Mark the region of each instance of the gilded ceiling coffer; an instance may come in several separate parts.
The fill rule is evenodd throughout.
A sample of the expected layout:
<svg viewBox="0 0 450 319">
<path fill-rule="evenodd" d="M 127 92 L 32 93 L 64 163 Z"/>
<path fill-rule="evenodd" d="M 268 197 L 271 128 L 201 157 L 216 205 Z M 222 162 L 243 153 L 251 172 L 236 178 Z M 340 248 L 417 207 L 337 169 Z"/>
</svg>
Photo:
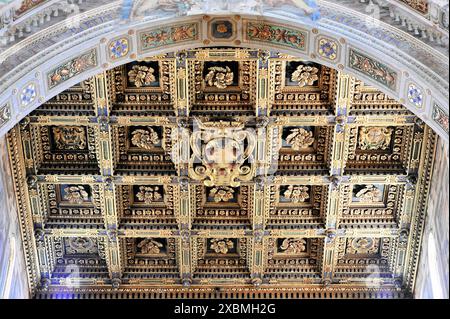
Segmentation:
<svg viewBox="0 0 450 319">
<path fill-rule="evenodd" d="M 254 177 L 255 173 L 254 153 L 256 145 L 256 135 L 254 131 L 249 128 L 245 128 L 244 124 L 239 122 L 210 122 L 202 123 L 197 119 L 194 124 L 194 130 L 190 138 L 190 145 L 192 150 L 192 154 L 189 164 L 189 175 L 193 180 L 203 181 L 205 186 L 225 186 L 238 187 L 242 181 L 249 181 Z"/>
<path fill-rule="evenodd" d="M 261 292 L 281 297 L 286 293 L 301 298 L 330 296 L 344 298 L 356 294 L 369 298 L 409 297 L 414 285 L 437 136 L 398 102 L 340 71 L 275 52 L 226 48 L 214 48 L 170 53 L 118 66 L 70 88 L 45 103 L 9 132 L 8 140 L 20 223 L 24 225 L 23 234 L 31 288 L 39 298 L 51 298 L 61 292 L 74 296 L 98 295 L 135 297 L 135 292 L 147 297 L 167 298 L 167 294 L 215 298 L 217 288 L 229 297 L 261 297 Z M 210 22 L 220 24 L 223 19 L 215 16 Z M 76 287 L 67 285 L 67 277 Z M 104 92 L 104 99 L 96 95 Z"/>
</svg>

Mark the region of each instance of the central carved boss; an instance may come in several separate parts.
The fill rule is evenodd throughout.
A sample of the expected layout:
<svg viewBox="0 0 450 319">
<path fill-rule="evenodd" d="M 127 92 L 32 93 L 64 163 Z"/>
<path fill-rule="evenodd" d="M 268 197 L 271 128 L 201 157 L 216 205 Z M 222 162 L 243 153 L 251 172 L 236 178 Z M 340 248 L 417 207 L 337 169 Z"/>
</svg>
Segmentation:
<svg viewBox="0 0 450 319">
<path fill-rule="evenodd" d="M 192 154 L 189 165 L 189 174 L 192 179 L 203 181 L 204 185 L 209 186 L 228 186 L 235 187 L 239 186 L 241 181 L 248 181 L 253 178 L 255 171 L 255 166 L 253 153 L 255 149 L 256 143 L 255 133 L 248 129 L 244 129 L 244 124 L 236 122 L 220 122 L 197 123 L 196 130 L 191 134 L 190 142 L 193 154 Z"/>
</svg>

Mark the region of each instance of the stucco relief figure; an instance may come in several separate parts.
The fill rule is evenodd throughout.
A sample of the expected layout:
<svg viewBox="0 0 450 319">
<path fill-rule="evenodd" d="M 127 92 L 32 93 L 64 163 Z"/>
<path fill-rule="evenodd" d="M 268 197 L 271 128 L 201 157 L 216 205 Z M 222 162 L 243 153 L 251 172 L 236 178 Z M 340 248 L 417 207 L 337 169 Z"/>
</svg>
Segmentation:
<svg viewBox="0 0 450 319">
<path fill-rule="evenodd" d="M 215 203 L 222 202 L 227 202 L 233 199 L 234 190 L 232 188 L 228 187 L 224 186 L 226 187 L 215 187 L 210 190 L 209 196 L 213 198 Z"/>
<path fill-rule="evenodd" d="M 206 82 L 208 86 L 214 86 L 220 89 L 224 89 L 233 84 L 234 74 L 228 66 L 224 67 L 211 67 L 208 69 L 209 73 L 205 76 L 205 82 Z"/>
<path fill-rule="evenodd" d="M 290 255 L 293 254 L 298 254 L 302 253 L 306 251 L 306 244 L 307 244 L 305 239 L 301 239 L 287 238 L 287 239 L 283 240 L 282 245 L 281 243 L 280 249 L 282 252 Z"/>
<path fill-rule="evenodd" d="M 370 203 L 377 202 L 381 200 L 382 194 L 381 190 L 376 187 L 372 185 L 367 185 L 364 189 L 360 190 L 355 196 L 362 202 Z"/>
<path fill-rule="evenodd" d="M 262 0 L 262 2 L 268 5 L 273 7 L 285 5 L 293 5 L 303 10 L 305 14 L 313 14 L 317 7 L 316 1 L 312 0 Z"/>
<path fill-rule="evenodd" d="M 142 149 L 149 150 L 155 147 L 160 141 L 160 140 L 157 133 L 153 128 L 149 127 L 145 130 L 146 129 L 137 129 L 132 132 L 132 137 L 131 141 L 132 145 L 138 147 Z"/>
<path fill-rule="evenodd" d="M 287 190 L 283 194 L 285 198 L 289 199 L 294 203 L 305 202 L 310 197 L 309 194 L 309 188 L 306 186 L 298 186 L 290 185 Z"/>
<path fill-rule="evenodd" d="M 184 1 L 176 0 L 135 0 L 131 8 L 130 18 L 135 19 L 139 19 L 149 15 L 153 13 L 160 15 L 164 12 L 175 13 L 178 15 L 185 15 L 190 9 L 197 1 L 189 0 L 182 0 Z"/>
<path fill-rule="evenodd" d="M 62 127 L 53 127 L 53 135 L 55 142 L 57 150 L 81 150 L 85 149 L 87 144 L 85 132 L 84 128 L 73 126 L 66 126 Z"/>
<path fill-rule="evenodd" d="M 254 13 L 263 14 L 264 9 L 277 8 L 286 5 L 295 7 L 301 9 L 295 14 L 305 15 L 310 17 L 314 20 L 318 19 L 320 15 L 315 0 L 249 0 L 245 1 L 237 0 L 134 0 L 125 0 L 122 7 L 122 19 L 140 19 L 150 15 L 155 15 L 159 16 L 165 13 L 174 13 L 179 16 L 186 15 L 199 14 L 207 12 L 222 11 L 229 11 L 245 13 Z"/>
<path fill-rule="evenodd" d="M 393 130 L 392 128 L 380 127 L 361 127 L 359 133 L 359 146 L 361 150 L 384 150 L 388 149 L 391 143 L 392 136 Z"/>
<path fill-rule="evenodd" d="M 89 199 L 89 195 L 88 193 L 83 186 L 70 186 L 66 188 L 65 187 L 64 192 L 63 199 L 73 204 L 81 204 Z"/>
<path fill-rule="evenodd" d="M 141 241 L 137 244 L 138 250 L 139 253 L 148 255 L 159 254 L 163 245 L 163 244 L 151 238 L 149 238 Z"/>
<path fill-rule="evenodd" d="M 97 250 L 96 243 L 93 239 L 85 237 L 74 237 L 76 238 L 72 238 L 68 239 L 66 247 L 65 246 L 66 253 L 71 254 L 88 254 L 95 253 Z"/>
<path fill-rule="evenodd" d="M 349 248 L 348 246 L 348 253 L 355 254 L 373 254 L 377 252 L 379 239 L 367 238 L 368 237 L 363 237 L 361 238 L 356 238 L 351 241 L 350 246 Z"/>
<path fill-rule="evenodd" d="M 291 145 L 292 149 L 297 151 L 308 148 L 309 147 L 313 145 L 315 140 L 313 132 L 309 131 L 306 131 L 306 130 L 302 128 L 297 128 L 299 129 L 292 129 L 289 134 L 286 138 L 286 142 Z"/>
</svg>

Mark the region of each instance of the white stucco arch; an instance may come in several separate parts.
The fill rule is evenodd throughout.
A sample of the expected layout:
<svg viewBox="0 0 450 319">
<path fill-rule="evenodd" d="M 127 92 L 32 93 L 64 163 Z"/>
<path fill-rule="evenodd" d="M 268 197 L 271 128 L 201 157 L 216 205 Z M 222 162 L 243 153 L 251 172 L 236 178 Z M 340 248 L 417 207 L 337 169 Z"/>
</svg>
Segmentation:
<svg viewBox="0 0 450 319">
<path fill-rule="evenodd" d="M 0 76 L 0 136 L 4 134 L 34 109 L 64 90 L 102 71 L 142 58 L 182 49 L 216 46 L 227 46 L 275 50 L 329 66 L 346 72 L 379 89 L 402 103 L 436 131 L 444 140 L 448 141 L 448 71 L 444 71 L 449 59 L 406 34 L 402 34 L 386 25 L 378 25 L 374 27 L 380 29 L 375 32 L 371 29 L 364 32 L 364 26 L 358 28 L 356 23 L 366 24 L 367 17 L 352 16 L 345 20 L 345 15 L 332 7 L 325 8 L 325 16 L 317 23 L 306 18 L 298 19 L 273 13 L 248 12 L 244 14 L 216 11 L 205 12 L 184 16 L 167 14 L 153 20 L 145 19 L 138 21 L 120 21 L 117 3 L 112 4 L 81 15 L 79 26 L 68 28 L 64 21 L 15 45 L 18 54 L 32 45 L 52 38 L 51 45 L 11 68 Z M 143 31 L 153 31 L 192 23 L 197 25 L 197 36 L 186 41 L 163 45 L 147 50 L 142 49 L 139 36 Z M 305 36 L 305 46 L 301 49 L 281 42 L 250 39 L 245 32 L 249 21 L 264 25 L 286 28 Z M 49 88 L 48 81 L 49 71 L 91 50 L 95 50 L 96 62 L 94 66 L 70 78 L 54 87 Z M 375 64 L 381 64 L 396 75 L 395 85 L 389 87 L 377 81 L 368 74 L 352 68 L 349 60 L 351 50 L 366 56 Z M 235 26 L 232 37 L 222 40 L 213 38 L 208 30 L 211 20 L 218 17 L 232 21 Z M 108 45 L 113 39 L 126 38 L 129 43 L 129 52 L 123 57 L 113 60 L 109 57 Z M 331 60 L 321 55 L 318 50 L 318 42 L 322 37 L 337 45 L 337 53 L 336 60 Z M 413 84 L 422 94 L 422 106 L 417 106 L 408 99 L 408 87 Z M 22 95 L 30 84 L 34 87 L 34 92 L 27 103 L 21 103 Z M 11 65 L 15 52 L 11 47 L 3 55 L 3 59 Z M 409 55 L 395 45 L 399 41 L 398 46 L 408 44 L 411 48 Z M 424 59 L 428 59 L 425 64 L 417 59 L 417 54 L 422 54 Z M 441 58 L 443 65 L 438 65 Z M 72 30 L 72 36 L 68 30 Z"/>
</svg>

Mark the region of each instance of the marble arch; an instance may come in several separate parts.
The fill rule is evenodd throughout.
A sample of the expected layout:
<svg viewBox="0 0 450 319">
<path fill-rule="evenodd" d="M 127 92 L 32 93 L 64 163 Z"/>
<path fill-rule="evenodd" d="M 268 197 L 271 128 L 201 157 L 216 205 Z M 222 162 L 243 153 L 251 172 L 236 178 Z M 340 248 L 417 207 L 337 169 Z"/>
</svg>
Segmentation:
<svg viewBox="0 0 450 319">
<path fill-rule="evenodd" d="M 106 70 L 131 61 L 172 51 L 200 47 L 227 46 L 275 50 L 326 65 L 346 72 L 362 80 L 398 100 L 430 126 L 448 143 L 448 57 L 425 45 L 411 36 L 380 21 L 370 22 L 367 17 L 328 2 L 319 1 L 322 17 L 317 23 L 305 18 L 297 18 L 274 11 L 262 13 L 251 9 L 233 13 L 212 8 L 208 11 L 192 13 L 182 16 L 176 13 L 166 13 L 159 17 L 145 18 L 139 21 L 120 20 L 121 0 L 80 14 L 74 24 L 63 21 L 28 37 L 0 54 L 0 72 L 0 136 L 4 134 L 30 112 L 57 94 L 81 81 Z M 230 30 L 225 36 L 219 36 L 212 31 L 215 21 L 229 21 Z M 32 52 L 31 47 L 39 45 L 46 48 L 37 53 Z"/>
</svg>

